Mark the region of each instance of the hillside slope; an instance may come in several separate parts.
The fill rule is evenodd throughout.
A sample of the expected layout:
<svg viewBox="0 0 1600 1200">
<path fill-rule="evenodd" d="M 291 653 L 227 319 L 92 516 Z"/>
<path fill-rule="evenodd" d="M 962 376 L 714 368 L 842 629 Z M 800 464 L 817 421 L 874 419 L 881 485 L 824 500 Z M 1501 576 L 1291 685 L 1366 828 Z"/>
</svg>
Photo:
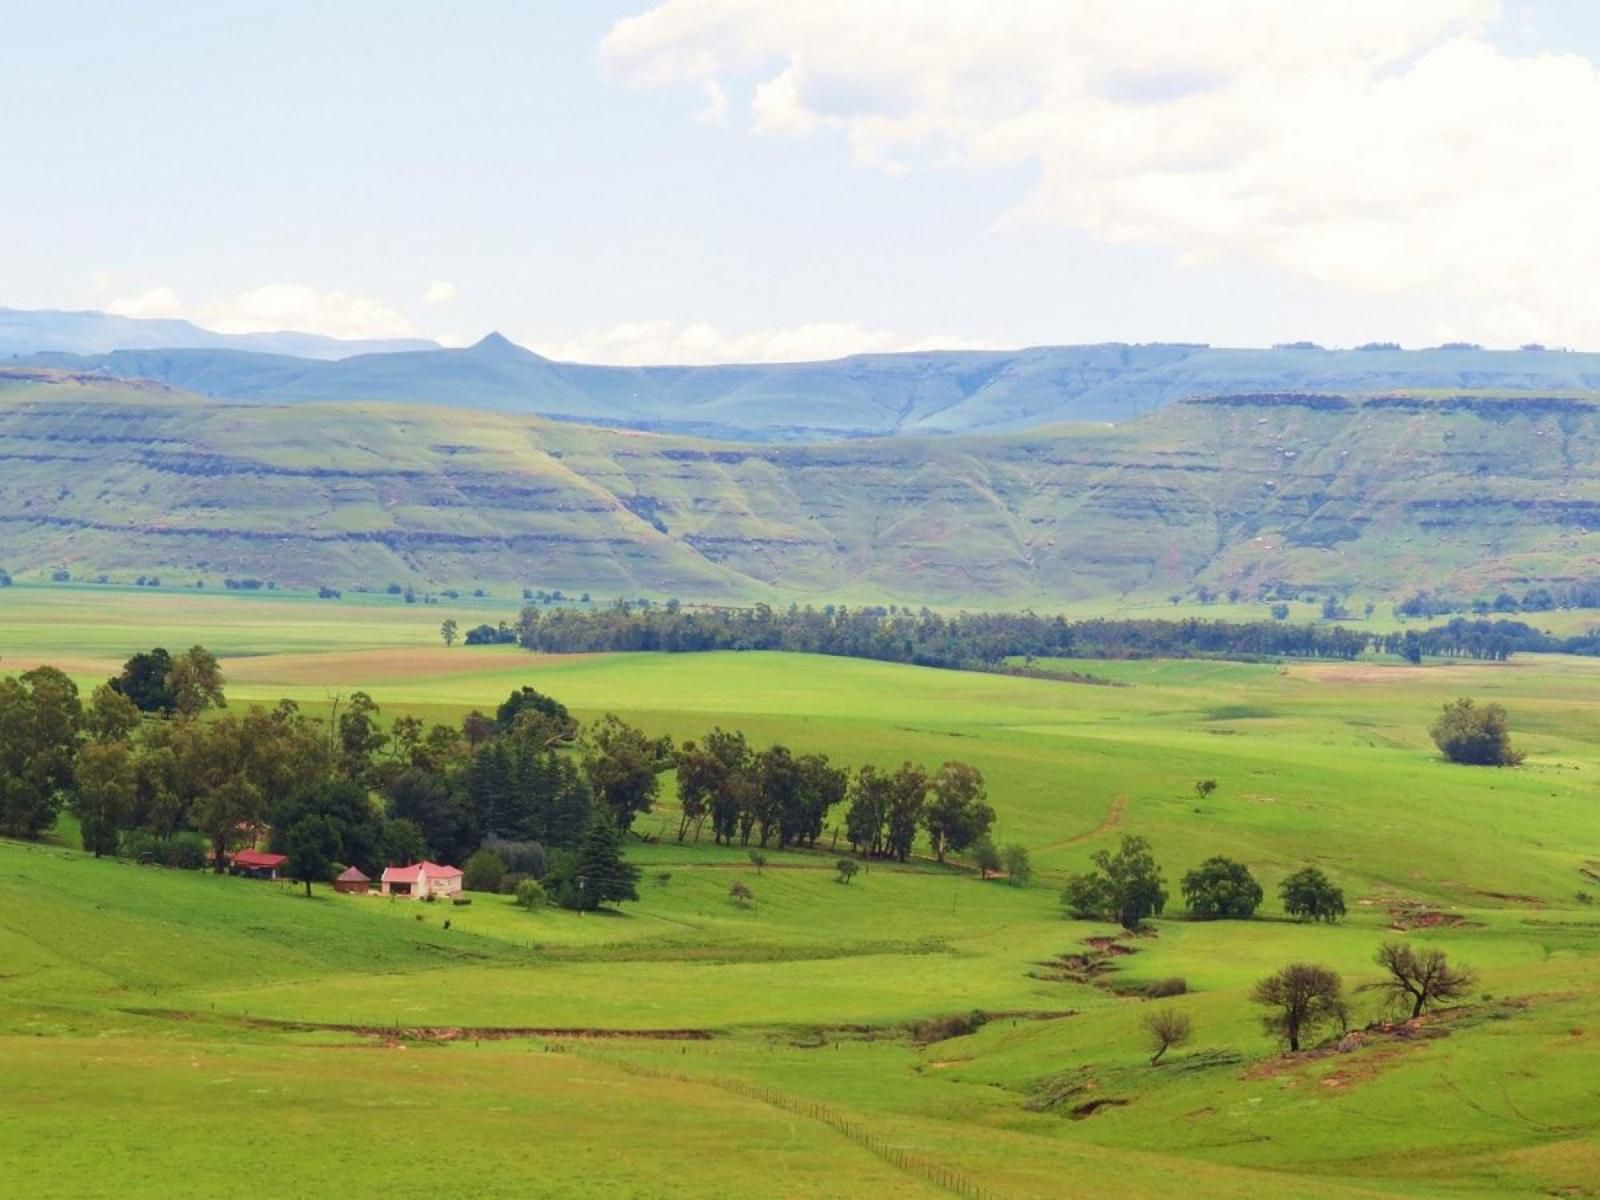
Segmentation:
<svg viewBox="0 0 1600 1200">
<path fill-rule="evenodd" d="M 281 406 L 218 404 L 149 385 L 137 387 L 38 373 L 0 379 L 0 562 L 10 570 L 260 576 L 288 585 L 493 582 L 704 598 L 834 598 L 1006 604 L 1182 591 L 1198 583 L 1251 590 L 1272 581 L 1396 594 L 1432 585 L 1472 592 L 1498 584 L 1600 576 L 1600 405 L 1583 400 L 1249 395 L 1183 402 L 1117 428 L 1070 426 L 1002 436 L 892 439 L 787 447 L 723 444 L 472 411 L 367 404 Z"/>
<path fill-rule="evenodd" d="M 329 362 L 235 350 L 133 350 L 96 357 L 36 355 L 30 363 L 123 379 L 147 378 L 223 399 L 286 403 L 381 400 L 543 415 L 582 422 L 741 440 L 788 441 L 870 436 L 1023 431 L 1065 421 L 1121 422 L 1190 396 L 1254 392 L 1384 393 L 1400 390 L 1501 390 L 1535 395 L 1600 391 L 1600 355 L 1544 351 L 1429 350 L 1411 351 L 1232 350 L 1180 345 L 1042 347 L 1019 350 L 864 355 L 829 362 L 691 367 L 609 367 L 553 362 L 493 334 L 471 348 L 359 355 Z"/>
</svg>

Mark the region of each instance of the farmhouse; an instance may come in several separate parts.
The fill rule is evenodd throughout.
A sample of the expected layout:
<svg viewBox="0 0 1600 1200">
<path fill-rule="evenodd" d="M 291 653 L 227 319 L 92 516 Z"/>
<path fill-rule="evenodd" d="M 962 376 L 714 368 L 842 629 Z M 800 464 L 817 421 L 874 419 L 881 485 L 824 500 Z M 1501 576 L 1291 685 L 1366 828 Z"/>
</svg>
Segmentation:
<svg viewBox="0 0 1600 1200">
<path fill-rule="evenodd" d="M 234 853 L 231 858 L 232 874 L 250 878 L 275 880 L 280 878 L 279 871 L 287 860 L 286 855 L 263 852 L 252 849 L 244 849 Z"/>
<path fill-rule="evenodd" d="M 370 885 L 370 878 L 356 867 L 351 866 L 334 879 L 334 888 L 337 893 L 352 894 L 368 894 Z"/>
<path fill-rule="evenodd" d="M 462 890 L 462 871 L 457 868 L 425 861 L 403 867 L 387 867 L 382 874 L 380 882 L 381 894 L 388 896 L 404 896 L 423 899 L 438 896 L 452 896 Z"/>
</svg>

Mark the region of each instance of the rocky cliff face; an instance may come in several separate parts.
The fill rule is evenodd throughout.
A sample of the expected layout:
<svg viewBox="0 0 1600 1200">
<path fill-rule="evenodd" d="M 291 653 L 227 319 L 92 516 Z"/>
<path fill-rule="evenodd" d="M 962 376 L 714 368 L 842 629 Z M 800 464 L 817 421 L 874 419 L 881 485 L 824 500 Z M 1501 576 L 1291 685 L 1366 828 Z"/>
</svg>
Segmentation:
<svg viewBox="0 0 1600 1200">
<path fill-rule="evenodd" d="M 1183 402 L 1117 428 L 1065 426 L 1013 435 L 780 446 L 724 444 L 583 427 L 503 414 L 350 403 L 286 407 L 214 404 L 173 392 L 35 373 L 0 383 L 0 563 L 15 573 L 65 566 L 76 574 L 256 575 L 285 585 L 490 582 L 701 598 L 833 598 L 1007 604 L 1256 585 L 1277 580 L 1400 594 L 1431 585 L 1475 592 L 1495 583 L 1600 576 L 1600 406 L 1565 398 L 1355 398 L 1296 394 L 1238 395 Z"/>
</svg>

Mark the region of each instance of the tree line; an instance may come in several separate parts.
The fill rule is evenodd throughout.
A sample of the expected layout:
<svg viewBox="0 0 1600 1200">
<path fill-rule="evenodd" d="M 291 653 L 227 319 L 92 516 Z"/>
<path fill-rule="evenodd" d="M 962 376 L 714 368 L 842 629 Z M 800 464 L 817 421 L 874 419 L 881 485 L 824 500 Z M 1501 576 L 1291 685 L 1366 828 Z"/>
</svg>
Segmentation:
<svg viewBox="0 0 1600 1200">
<path fill-rule="evenodd" d="M 961 613 L 953 616 L 895 607 L 811 606 L 687 609 L 673 602 L 657 607 L 622 600 L 607 608 L 589 610 L 524 608 L 515 627 L 515 638 L 524 649 L 548 653 L 642 651 L 774 650 L 833 655 L 956 669 L 1003 671 L 1040 659 L 1186 657 L 1243 659 L 1324 658 L 1351 660 L 1372 649 L 1420 661 L 1424 655 L 1503 660 L 1516 651 L 1600 654 L 1600 635 L 1556 639 L 1521 622 L 1456 619 L 1429 629 L 1380 634 L 1337 626 L 1207 620 L 1069 620 L 1030 613 Z M 508 627 L 483 627 L 482 640 L 509 641 Z"/>
</svg>

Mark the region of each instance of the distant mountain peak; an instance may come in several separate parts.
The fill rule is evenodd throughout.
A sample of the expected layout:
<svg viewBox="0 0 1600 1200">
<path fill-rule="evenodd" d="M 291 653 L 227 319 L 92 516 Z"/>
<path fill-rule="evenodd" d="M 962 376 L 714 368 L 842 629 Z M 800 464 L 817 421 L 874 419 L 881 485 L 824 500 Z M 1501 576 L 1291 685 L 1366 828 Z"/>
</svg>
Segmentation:
<svg viewBox="0 0 1600 1200">
<path fill-rule="evenodd" d="M 478 355 L 514 356 L 538 359 L 539 355 L 511 341 L 496 330 L 490 333 L 468 348 L 468 352 Z"/>
</svg>

